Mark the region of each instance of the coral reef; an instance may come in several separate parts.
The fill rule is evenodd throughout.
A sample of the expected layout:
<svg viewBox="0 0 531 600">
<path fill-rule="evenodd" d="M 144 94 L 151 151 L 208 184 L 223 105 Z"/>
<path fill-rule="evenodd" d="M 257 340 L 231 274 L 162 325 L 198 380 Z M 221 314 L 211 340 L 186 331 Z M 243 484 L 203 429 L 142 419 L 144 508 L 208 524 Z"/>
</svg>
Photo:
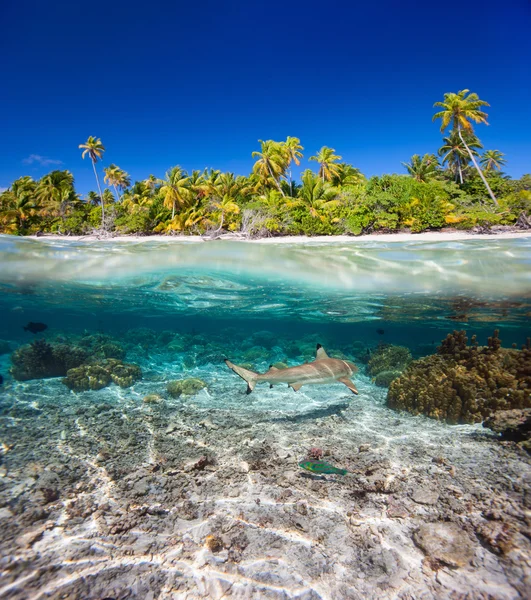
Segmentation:
<svg viewBox="0 0 531 600">
<path fill-rule="evenodd" d="M 161 402 L 163 400 L 161 396 L 157 394 L 148 394 L 143 398 L 143 402 L 147 404 L 157 404 Z"/>
<path fill-rule="evenodd" d="M 386 344 L 380 344 L 375 352 L 371 354 L 367 367 L 367 372 L 373 377 L 384 371 L 403 371 L 412 358 L 411 354 L 408 348 L 401 346 Z"/>
<path fill-rule="evenodd" d="M 412 362 L 402 375 L 391 383 L 387 399 L 388 406 L 395 409 L 408 411 L 414 414 L 421 414 L 450 423 L 472 423 L 481 422 L 496 411 L 531 407 L 531 350 L 529 343 L 520 350 L 502 348 L 497 330 L 488 340 L 487 346 L 479 347 L 474 335 L 469 346 L 465 331 L 454 331 L 439 346 L 436 354 Z"/>
<path fill-rule="evenodd" d="M 10 372 L 15 379 L 22 381 L 51 377 L 65 376 L 68 370 L 79 366 L 87 360 L 89 354 L 82 348 L 64 343 L 48 343 L 43 339 L 39 339 L 14 351 L 11 357 L 12 366 Z"/>
<path fill-rule="evenodd" d="M 377 386 L 382 387 L 388 388 L 393 380 L 400 376 L 403 370 L 385 370 L 378 373 L 374 378 L 374 382 Z"/>
<path fill-rule="evenodd" d="M 519 445 L 531 453 L 531 408 L 526 409 L 517 409 L 497 412 L 483 422 L 483 426 L 501 434 L 500 439 L 505 440 L 519 442 Z"/>
<path fill-rule="evenodd" d="M 120 344 L 110 336 L 103 334 L 96 334 L 92 335 L 84 335 L 79 341 L 79 345 L 87 350 L 90 355 L 99 359 L 111 358 L 121 360 L 125 358 L 126 354 L 125 350 L 121 344 Z"/>
<path fill-rule="evenodd" d="M 62 383 L 73 391 L 77 392 L 102 389 L 111 383 L 111 381 L 123 388 L 130 387 L 133 383 L 141 378 L 141 369 L 137 365 L 124 363 L 116 359 L 106 359 L 99 362 L 82 365 L 76 368 L 69 369 Z"/>
<path fill-rule="evenodd" d="M 194 378 L 190 378 L 188 379 L 172 381 L 168 382 L 167 387 L 168 394 L 172 397 L 176 398 L 182 396 L 180 395 L 189 396 L 194 395 L 202 389 L 206 387 L 206 383 L 200 379 Z"/>
</svg>

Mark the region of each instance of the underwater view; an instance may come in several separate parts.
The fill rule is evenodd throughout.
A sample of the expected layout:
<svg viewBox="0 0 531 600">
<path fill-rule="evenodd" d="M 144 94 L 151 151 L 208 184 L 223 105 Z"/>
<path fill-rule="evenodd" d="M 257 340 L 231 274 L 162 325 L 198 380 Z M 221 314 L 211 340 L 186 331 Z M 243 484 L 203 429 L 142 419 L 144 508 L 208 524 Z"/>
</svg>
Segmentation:
<svg viewBox="0 0 531 600">
<path fill-rule="evenodd" d="M 383 239 L 237 242 L 172 239 L 94 240 L 0 237 L 0 454 L 1 598 L 103 600 L 184 598 L 329 599 L 529 599 L 531 578 L 531 234 L 510 236 L 390 241 Z"/>
</svg>

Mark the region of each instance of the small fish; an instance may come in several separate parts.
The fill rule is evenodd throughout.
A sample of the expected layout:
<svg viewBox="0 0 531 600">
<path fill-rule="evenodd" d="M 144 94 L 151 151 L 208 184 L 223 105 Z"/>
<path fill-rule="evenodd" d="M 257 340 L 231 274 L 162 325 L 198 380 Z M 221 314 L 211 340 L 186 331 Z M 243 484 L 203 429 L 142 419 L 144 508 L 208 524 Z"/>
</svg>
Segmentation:
<svg viewBox="0 0 531 600">
<path fill-rule="evenodd" d="M 384 329 L 380 328 L 376 330 L 377 334 L 382 335 L 384 335 L 385 332 Z"/>
<path fill-rule="evenodd" d="M 34 334 L 45 331 L 48 327 L 46 324 L 38 322 L 30 322 L 25 326 L 23 327 L 24 331 L 28 331 Z"/>
<path fill-rule="evenodd" d="M 320 474 L 335 474 L 344 476 L 349 472 L 345 469 L 342 469 L 335 467 L 327 462 L 321 461 L 306 460 L 299 463 L 300 467 L 313 473 Z"/>
</svg>

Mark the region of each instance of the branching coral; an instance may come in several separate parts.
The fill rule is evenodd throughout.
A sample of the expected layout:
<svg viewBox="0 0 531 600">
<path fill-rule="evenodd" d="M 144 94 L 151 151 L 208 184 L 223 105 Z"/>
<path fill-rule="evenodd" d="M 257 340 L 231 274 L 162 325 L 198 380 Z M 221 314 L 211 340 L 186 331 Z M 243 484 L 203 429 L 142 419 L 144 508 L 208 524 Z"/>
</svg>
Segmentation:
<svg viewBox="0 0 531 600">
<path fill-rule="evenodd" d="M 51 344 L 42 339 L 40 339 L 30 344 L 21 347 L 14 351 L 11 357 L 12 366 L 11 373 L 15 379 L 22 381 L 41 378 L 64 376 L 69 369 L 77 367 L 86 361 L 88 357 L 87 352 L 82 348 L 68 344 L 56 343 Z"/>
<path fill-rule="evenodd" d="M 471 340 L 471 345 L 467 345 L 468 340 L 464 331 L 454 331 L 442 343 L 437 350 L 437 354 L 412 362 L 402 375 L 391 383 L 387 399 L 388 406 L 395 409 L 406 410 L 414 414 L 421 414 L 450 423 L 470 423 L 481 422 L 495 411 L 531 407 L 531 348 L 525 346 L 521 350 L 501 348 L 501 342 L 497 331 L 489 338 L 487 346 L 479 347 L 474 336 Z"/>
</svg>

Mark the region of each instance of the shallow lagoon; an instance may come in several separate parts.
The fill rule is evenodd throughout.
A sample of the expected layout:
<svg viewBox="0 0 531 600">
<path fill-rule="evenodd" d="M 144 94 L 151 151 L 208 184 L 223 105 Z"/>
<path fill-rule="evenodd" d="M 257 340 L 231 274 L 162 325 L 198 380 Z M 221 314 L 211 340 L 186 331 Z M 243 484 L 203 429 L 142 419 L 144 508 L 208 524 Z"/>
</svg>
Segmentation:
<svg viewBox="0 0 531 600">
<path fill-rule="evenodd" d="M 530 334 L 531 238 L 445 241 L 308 243 L 297 245 L 226 242 L 32 240 L 0 237 L 1 337 L 12 350 L 37 338 L 79 345 L 103 335 L 125 348 L 125 360 L 142 367 L 143 379 L 126 388 L 114 385 L 74 394 L 57 378 L 16 381 L 9 376 L 9 353 L 0 356 L 0 399 L 3 451 L 0 482 L 3 568 L 0 596 L 12 598 L 394 598 L 524 598 L 531 573 L 529 530 L 531 462 L 527 454 L 478 425 L 452 426 L 386 408 L 386 389 L 377 387 L 365 370 L 366 357 L 382 342 L 407 346 L 415 357 L 431 354 L 449 331 L 465 329 L 483 344 L 497 327 L 504 346 L 523 343 Z M 278 360 L 293 365 L 312 359 L 316 343 L 322 343 L 331 355 L 351 357 L 360 367 L 357 397 L 340 384 L 306 387 L 296 393 L 284 386 L 260 385 L 247 397 L 244 382 L 222 364 L 224 356 L 262 371 Z M 418 533 L 439 522 L 456 524 L 467 536 L 470 558 L 463 566 L 437 562 L 422 546 Z M 296 466 L 312 446 L 322 448 L 327 460 L 350 471 L 346 478 L 314 476 Z M 203 380 L 207 386 L 193 396 L 170 397 L 166 382 L 191 377 Z M 49 329 L 35 336 L 21 329 L 30 321 L 47 323 Z"/>
</svg>

